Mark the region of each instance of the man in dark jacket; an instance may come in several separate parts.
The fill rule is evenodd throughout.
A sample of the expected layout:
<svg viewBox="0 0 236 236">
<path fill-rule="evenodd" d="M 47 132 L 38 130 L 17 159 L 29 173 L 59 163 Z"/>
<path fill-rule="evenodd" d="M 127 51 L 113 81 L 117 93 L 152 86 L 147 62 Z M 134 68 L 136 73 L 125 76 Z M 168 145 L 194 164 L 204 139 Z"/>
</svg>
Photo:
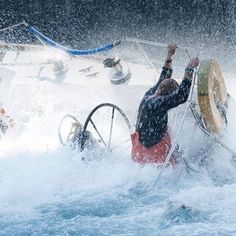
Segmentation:
<svg viewBox="0 0 236 236">
<path fill-rule="evenodd" d="M 155 86 L 148 90 L 141 101 L 138 112 L 136 127 L 136 131 L 132 136 L 132 157 L 134 161 L 141 163 L 163 163 L 171 147 L 171 140 L 168 131 L 168 110 L 177 106 L 187 101 L 189 94 L 194 70 L 199 64 L 199 58 L 194 58 L 190 60 L 185 70 L 184 78 L 179 86 L 175 80 L 171 79 L 172 73 L 172 57 L 175 53 L 177 46 L 174 44 L 168 45 L 167 56 L 159 79 Z"/>
</svg>

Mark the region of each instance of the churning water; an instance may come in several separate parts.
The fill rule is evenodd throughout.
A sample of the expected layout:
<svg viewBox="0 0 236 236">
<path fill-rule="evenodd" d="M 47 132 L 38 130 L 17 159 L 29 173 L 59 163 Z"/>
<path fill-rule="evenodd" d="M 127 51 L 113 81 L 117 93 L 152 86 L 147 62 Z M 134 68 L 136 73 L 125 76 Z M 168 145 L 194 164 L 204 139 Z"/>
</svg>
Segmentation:
<svg viewBox="0 0 236 236">
<path fill-rule="evenodd" d="M 11 96 L 9 110 L 15 113 L 18 133 L 11 133 L 1 141 L 0 160 L 0 235 L 236 235 L 236 170 L 224 155 L 219 152 L 215 166 L 214 171 L 202 170 L 198 173 L 186 171 L 185 166 L 179 165 L 175 169 L 167 168 L 164 172 L 161 180 L 155 188 L 151 188 L 159 170 L 155 166 L 149 165 L 142 167 L 132 162 L 129 153 L 121 150 L 111 153 L 90 152 L 78 153 L 72 151 L 66 147 L 62 147 L 58 140 L 57 133 L 58 125 L 62 117 L 67 113 L 79 113 L 79 107 L 69 106 L 61 108 L 52 93 L 52 89 L 42 85 L 43 95 L 38 92 L 28 100 L 21 96 L 21 90 Z M 228 144 L 235 146 L 235 125 L 231 124 L 225 137 Z M 227 79 L 235 87 L 234 74 L 230 74 Z M 233 109 L 229 114 L 230 118 L 236 119 L 236 113 Z M 93 161 L 85 162 L 81 160 L 82 156 L 87 157 Z M 63 97 L 71 97 L 69 93 Z"/>
</svg>

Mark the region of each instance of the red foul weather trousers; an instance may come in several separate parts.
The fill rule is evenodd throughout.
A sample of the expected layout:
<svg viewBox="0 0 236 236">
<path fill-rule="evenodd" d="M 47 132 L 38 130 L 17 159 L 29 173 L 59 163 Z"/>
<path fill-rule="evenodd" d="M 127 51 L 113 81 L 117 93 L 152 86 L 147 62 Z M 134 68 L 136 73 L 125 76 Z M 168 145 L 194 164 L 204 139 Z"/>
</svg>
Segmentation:
<svg viewBox="0 0 236 236">
<path fill-rule="evenodd" d="M 135 133 L 131 135 L 132 145 L 132 160 L 141 164 L 152 163 L 156 163 L 160 164 L 163 163 L 171 148 L 171 140 L 169 135 L 167 131 L 165 135 L 164 136 L 158 143 L 151 147 L 147 148 L 140 143 L 139 140 L 139 134 L 140 133 L 136 132 Z M 170 162 L 173 165 L 175 163 L 175 159 L 172 155 Z"/>
</svg>

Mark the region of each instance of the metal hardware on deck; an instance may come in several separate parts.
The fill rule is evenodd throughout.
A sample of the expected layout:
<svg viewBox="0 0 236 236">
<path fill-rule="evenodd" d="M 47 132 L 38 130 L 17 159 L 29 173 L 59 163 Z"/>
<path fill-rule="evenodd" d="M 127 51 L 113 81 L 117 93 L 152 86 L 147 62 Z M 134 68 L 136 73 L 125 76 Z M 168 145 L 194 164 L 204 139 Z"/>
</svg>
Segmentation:
<svg viewBox="0 0 236 236">
<path fill-rule="evenodd" d="M 117 85 L 122 84 L 126 82 L 130 79 L 131 75 L 131 73 L 129 69 L 128 70 L 125 74 L 123 71 L 123 70 L 122 66 L 120 62 L 120 59 L 116 59 L 113 57 L 107 57 L 103 62 L 105 68 L 109 68 L 110 70 L 109 78 L 110 78 L 111 83 Z"/>
</svg>

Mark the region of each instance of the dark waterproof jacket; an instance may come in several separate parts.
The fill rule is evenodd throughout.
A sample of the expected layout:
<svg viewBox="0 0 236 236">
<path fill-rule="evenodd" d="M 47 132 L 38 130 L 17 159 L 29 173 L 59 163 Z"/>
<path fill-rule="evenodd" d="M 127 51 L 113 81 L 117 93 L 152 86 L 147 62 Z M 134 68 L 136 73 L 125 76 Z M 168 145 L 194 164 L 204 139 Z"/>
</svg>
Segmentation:
<svg viewBox="0 0 236 236">
<path fill-rule="evenodd" d="M 162 72 L 158 81 L 155 86 L 148 90 L 145 94 L 141 102 L 139 107 L 136 125 L 136 130 L 139 134 L 139 142 L 147 148 L 152 146 L 158 143 L 162 139 L 165 134 L 167 130 L 168 116 L 168 110 L 177 106 L 187 101 L 190 90 L 192 80 L 188 78 L 184 78 L 176 91 L 171 94 L 164 96 L 153 96 L 158 88 L 160 84 L 164 79 L 169 78 L 172 73 L 172 69 L 163 68 Z"/>
</svg>

